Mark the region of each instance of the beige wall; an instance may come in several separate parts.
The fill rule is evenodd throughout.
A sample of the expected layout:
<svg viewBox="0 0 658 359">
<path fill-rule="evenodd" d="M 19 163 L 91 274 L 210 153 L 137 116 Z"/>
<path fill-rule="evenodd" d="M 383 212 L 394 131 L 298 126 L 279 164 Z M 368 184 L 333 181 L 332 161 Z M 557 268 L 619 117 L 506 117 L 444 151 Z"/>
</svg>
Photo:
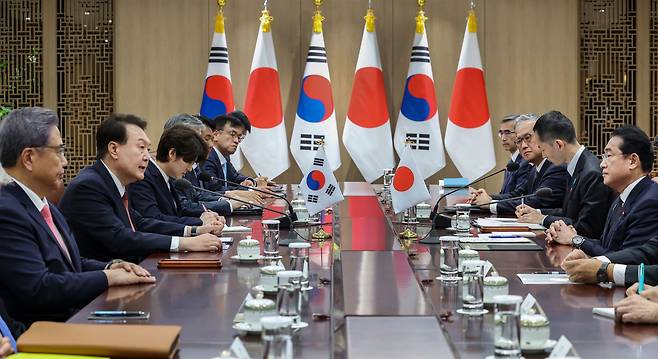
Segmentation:
<svg viewBox="0 0 658 359">
<path fill-rule="evenodd" d="M 509 112 L 544 112 L 550 109 L 559 109 L 576 121 L 578 113 L 578 2 L 571 0 L 490 0 L 477 2 L 478 34 L 486 77 L 490 111 L 497 132 L 497 119 Z M 116 111 L 139 114 L 149 121 L 149 134 L 156 143 L 166 117 L 179 112 L 198 113 L 216 7 L 216 0 L 115 0 L 116 24 L 115 47 Z M 311 30 L 311 19 L 314 8 L 311 0 L 271 0 L 269 7 L 274 20 L 273 29 L 288 136 L 292 132 L 302 72 Z M 326 0 L 322 8 L 325 17 L 324 32 L 334 93 L 335 108 L 341 136 L 368 0 Z M 399 110 L 414 28 L 415 0 L 374 0 L 373 4 L 377 18 L 377 29 L 393 129 Z M 441 124 L 444 133 L 452 88 L 465 26 L 467 1 L 433 0 L 426 5 L 427 24 Z M 236 105 L 242 107 L 257 32 L 262 0 L 229 0 L 225 10 L 227 34 Z M 336 173 L 339 180 L 363 180 L 345 150 L 341 148 L 342 166 Z M 277 179 L 281 182 L 298 182 L 302 175 L 291 156 L 292 167 Z M 453 164 L 449 161 L 448 166 L 430 179 L 433 183 L 439 178 L 458 175 Z M 500 148 L 496 148 L 499 163 L 503 165 L 508 159 Z M 501 176 L 487 184 L 487 188 L 498 188 Z"/>
</svg>

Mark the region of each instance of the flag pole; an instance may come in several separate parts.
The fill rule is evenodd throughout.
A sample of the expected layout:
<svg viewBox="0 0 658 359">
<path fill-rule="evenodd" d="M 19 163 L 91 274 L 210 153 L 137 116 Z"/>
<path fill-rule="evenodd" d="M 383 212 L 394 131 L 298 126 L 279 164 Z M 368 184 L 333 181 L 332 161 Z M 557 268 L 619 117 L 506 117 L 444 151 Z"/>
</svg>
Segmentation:
<svg viewBox="0 0 658 359">
<path fill-rule="evenodd" d="M 310 236 L 309 240 L 312 242 L 322 242 L 332 237 L 332 235 L 324 230 L 322 226 L 323 224 L 321 219 L 320 218 L 319 229 Z M 318 150 L 325 147 L 324 146 L 325 142 L 323 138 L 319 138 L 314 141 L 315 144 L 319 146 Z M 329 165 L 329 169 L 331 172 L 331 169 Z"/>
<path fill-rule="evenodd" d="M 399 238 L 406 241 L 409 240 L 418 240 L 419 237 L 416 231 L 412 227 L 416 227 L 418 223 L 416 216 L 416 209 L 415 205 L 408 208 L 404 211 L 403 216 L 401 223 L 405 225 L 405 228 L 403 232 L 399 233 Z M 408 147 L 415 142 L 408 136 L 405 141 L 405 147 Z M 408 243 L 406 243 L 406 247 L 409 247 Z M 419 2 L 423 0 L 419 0 Z"/>
</svg>

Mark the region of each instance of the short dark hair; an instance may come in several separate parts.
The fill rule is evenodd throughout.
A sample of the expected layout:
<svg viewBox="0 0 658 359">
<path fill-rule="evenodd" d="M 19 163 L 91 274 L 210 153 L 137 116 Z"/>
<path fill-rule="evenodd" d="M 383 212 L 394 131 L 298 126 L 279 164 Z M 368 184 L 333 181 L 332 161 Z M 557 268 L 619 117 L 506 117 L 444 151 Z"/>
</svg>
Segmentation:
<svg viewBox="0 0 658 359">
<path fill-rule="evenodd" d="M 206 116 L 201 114 L 194 115 L 194 117 L 195 117 L 201 121 L 202 123 L 213 131 L 217 128 L 215 128 L 215 123 L 210 119 Z"/>
<path fill-rule="evenodd" d="M 130 124 L 135 125 L 145 130 L 147 125 L 147 122 L 137 116 L 129 114 L 120 114 L 116 113 L 111 115 L 102 121 L 98 128 L 96 135 L 97 147 L 97 153 L 96 158 L 101 159 L 105 157 L 108 152 L 108 146 L 110 142 L 117 142 L 124 145 L 127 141 L 127 136 L 126 125 Z"/>
<path fill-rule="evenodd" d="M 224 115 L 220 115 L 214 118 L 213 121 L 215 125 L 215 130 L 223 130 L 224 126 L 228 123 L 232 126 L 238 128 L 246 128 L 243 122 L 237 118 L 226 114 Z"/>
<path fill-rule="evenodd" d="M 571 144 L 577 143 L 575 129 L 572 122 L 565 115 L 558 111 L 549 111 L 541 116 L 534 125 L 533 129 L 537 134 L 541 142 L 547 142 L 559 139 Z"/>
<path fill-rule="evenodd" d="M 156 160 L 163 162 L 169 162 L 168 153 L 173 148 L 177 157 L 182 157 L 183 161 L 189 163 L 200 162 L 206 159 L 209 150 L 203 138 L 194 130 L 184 125 L 176 125 L 164 131 L 159 141 L 156 154 Z"/>
<path fill-rule="evenodd" d="M 236 110 L 227 114 L 230 116 L 236 118 L 240 121 L 242 122 L 243 126 L 246 130 L 246 131 L 250 133 L 251 131 L 251 124 L 247 116 L 244 112 L 239 110 Z"/>
<path fill-rule="evenodd" d="M 647 173 L 652 170 L 654 159 L 654 150 L 651 141 L 645 132 L 636 126 L 626 125 L 615 129 L 612 135 L 614 137 L 618 137 L 623 141 L 619 148 L 623 154 L 628 155 L 633 153 L 637 154 L 640 159 L 641 165 L 643 172 Z"/>
</svg>

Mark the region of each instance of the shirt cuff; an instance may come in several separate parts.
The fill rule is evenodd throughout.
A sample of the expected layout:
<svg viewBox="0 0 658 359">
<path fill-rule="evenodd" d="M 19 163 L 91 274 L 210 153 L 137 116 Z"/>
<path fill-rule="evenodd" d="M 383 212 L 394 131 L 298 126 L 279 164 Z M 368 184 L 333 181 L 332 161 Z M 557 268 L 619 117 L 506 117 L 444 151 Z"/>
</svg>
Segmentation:
<svg viewBox="0 0 658 359">
<path fill-rule="evenodd" d="M 187 224 L 184 228 L 184 232 L 183 236 L 186 237 L 190 237 L 191 235 L 192 226 L 187 226 Z"/>
<path fill-rule="evenodd" d="M 172 252 L 178 252 L 180 239 L 178 236 L 172 236 L 170 248 L 171 253 Z"/>
<path fill-rule="evenodd" d="M 542 214 L 540 209 L 534 209 L 540 214 Z"/>
<path fill-rule="evenodd" d="M 233 208 L 230 200 L 224 199 L 228 204 L 230 209 L 229 213 L 232 213 L 233 212 Z M 222 200 L 221 198 L 220 201 Z"/>
<path fill-rule="evenodd" d="M 602 256 L 598 256 L 593 258 L 596 259 L 602 262 L 606 263 L 610 263 L 611 262 L 608 257 Z"/>
<path fill-rule="evenodd" d="M 492 203 L 489 205 L 489 209 L 492 214 L 497 214 L 497 203 Z"/>
<path fill-rule="evenodd" d="M 627 266 L 623 264 L 614 264 L 613 271 L 613 278 L 616 285 L 623 286 L 625 285 L 625 276 L 626 268 Z"/>
</svg>

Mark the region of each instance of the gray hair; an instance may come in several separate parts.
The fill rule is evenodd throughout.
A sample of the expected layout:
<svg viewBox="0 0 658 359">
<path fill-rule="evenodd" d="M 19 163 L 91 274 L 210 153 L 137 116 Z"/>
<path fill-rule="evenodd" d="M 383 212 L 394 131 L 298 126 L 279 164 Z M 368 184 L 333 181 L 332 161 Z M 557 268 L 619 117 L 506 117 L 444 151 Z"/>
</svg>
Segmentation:
<svg viewBox="0 0 658 359">
<path fill-rule="evenodd" d="M 15 166 L 21 153 L 25 148 L 34 147 L 38 147 L 47 145 L 52 128 L 57 126 L 59 122 L 57 115 L 53 110 L 40 107 L 27 107 L 29 108 L 16 109 L 12 111 L 4 117 L 0 123 L 0 164 L 7 169 Z"/>
<path fill-rule="evenodd" d="M 191 115 L 187 114 L 176 114 L 167 120 L 164 126 L 164 130 L 169 129 L 177 125 L 183 125 L 188 127 L 194 130 L 200 134 L 204 131 L 205 126 L 201 120 Z"/>
<path fill-rule="evenodd" d="M 516 120 L 519 115 L 517 114 L 507 114 L 509 115 L 505 115 L 501 120 L 501 123 L 505 123 Z"/>
<path fill-rule="evenodd" d="M 515 130 L 522 123 L 527 121 L 531 121 L 535 122 L 539 119 L 539 115 L 532 113 L 528 113 L 526 114 L 522 114 L 517 116 L 515 120 Z"/>
</svg>

